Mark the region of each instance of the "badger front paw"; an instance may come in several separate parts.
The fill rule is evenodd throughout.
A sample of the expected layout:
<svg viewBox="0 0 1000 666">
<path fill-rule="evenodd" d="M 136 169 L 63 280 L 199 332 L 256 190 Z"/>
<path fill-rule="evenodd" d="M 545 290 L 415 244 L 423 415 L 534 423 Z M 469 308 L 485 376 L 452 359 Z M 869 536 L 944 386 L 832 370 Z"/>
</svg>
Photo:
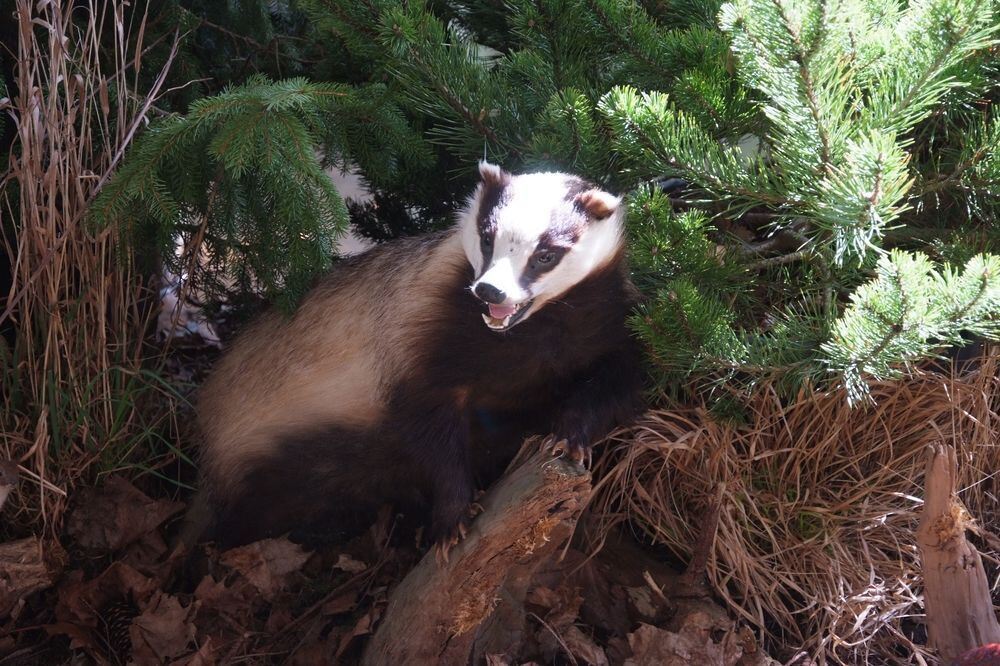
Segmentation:
<svg viewBox="0 0 1000 666">
<path fill-rule="evenodd" d="M 430 540 L 434 544 L 435 556 L 439 565 L 448 563 L 451 549 L 467 536 L 468 530 L 473 518 L 483 509 L 469 497 L 468 499 L 454 499 L 447 502 L 437 502 L 434 507 L 430 531 Z"/>
<path fill-rule="evenodd" d="M 560 437 L 557 435 L 551 435 L 543 441 L 543 447 L 545 451 L 550 451 L 553 457 L 566 457 L 589 470 L 592 465 L 592 447 L 579 438 L 573 437 Z"/>
</svg>

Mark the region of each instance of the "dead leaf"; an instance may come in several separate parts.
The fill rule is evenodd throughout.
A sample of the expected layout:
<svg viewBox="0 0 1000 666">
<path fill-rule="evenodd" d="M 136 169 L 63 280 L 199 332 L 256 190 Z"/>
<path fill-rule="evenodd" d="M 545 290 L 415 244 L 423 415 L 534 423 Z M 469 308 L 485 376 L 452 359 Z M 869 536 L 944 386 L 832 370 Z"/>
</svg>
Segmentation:
<svg viewBox="0 0 1000 666">
<path fill-rule="evenodd" d="M 352 590 L 327 602 L 322 606 L 321 611 L 322 615 L 327 616 L 332 616 L 342 614 L 350 611 L 354 609 L 356 605 L 356 593 Z"/>
<path fill-rule="evenodd" d="M 580 661 L 593 666 L 609 666 L 609 662 L 604 650 L 597 645 L 592 639 L 587 636 L 576 626 L 569 626 L 561 633 L 561 638 L 574 656 Z"/>
<path fill-rule="evenodd" d="M 338 558 L 337 562 L 332 567 L 350 573 L 355 574 L 360 573 L 368 569 L 368 565 L 353 558 L 349 554 L 341 553 Z"/>
<path fill-rule="evenodd" d="M 305 636 L 298 647 L 285 662 L 289 666 L 313 666 L 317 664 L 325 664 L 330 662 L 331 656 L 336 650 L 347 631 L 347 627 L 333 627 L 324 638 L 321 634 L 320 625 L 316 624 Z"/>
<path fill-rule="evenodd" d="M 737 632 L 731 631 L 724 634 L 721 642 L 715 642 L 712 638 L 712 631 L 717 625 L 707 613 L 695 612 L 686 617 L 682 626 L 676 633 L 647 624 L 641 624 L 638 630 L 628 636 L 633 655 L 625 661 L 625 666 L 682 666 L 694 663 L 706 666 L 735 666 L 741 663 L 744 651 Z"/>
<path fill-rule="evenodd" d="M 273 608 L 269 614 L 265 624 L 265 630 L 270 634 L 275 634 L 291 622 L 293 618 L 290 609 L 283 607 Z"/>
<path fill-rule="evenodd" d="M 139 606 L 157 589 L 157 582 L 121 562 L 114 562 L 96 578 L 82 583 L 82 572 L 75 571 L 59 589 L 59 598 L 56 608 L 56 616 L 58 620 L 89 627 L 97 626 L 99 612 L 111 602 L 123 599 L 130 599 Z"/>
<path fill-rule="evenodd" d="M 583 600 L 577 588 L 564 585 L 554 590 L 543 586 L 534 587 L 527 593 L 526 600 L 527 604 L 545 609 L 544 616 L 545 622 L 553 629 L 560 630 L 573 624 L 578 617 Z"/>
<path fill-rule="evenodd" d="M 373 627 L 380 617 L 382 612 L 379 607 L 374 607 L 359 618 L 351 632 L 341 638 L 340 644 L 335 656 L 338 660 L 350 646 L 355 638 L 371 633 Z"/>
<path fill-rule="evenodd" d="M 132 641 L 132 660 L 139 664 L 148 663 L 162 663 L 176 658 L 188 652 L 195 638 L 195 626 L 192 621 L 197 609 L 197 602 L 184 608 L 176 597 L 157 591 L 139 615 L 133 621 L 129 629 L 129 633 Z"/>
<path fill-rule="evenodd" d="M 211 637 L 207 637 L 202 643 L 196 652 L 192 655 L 186 656 L 171 662 L 171 666 L 214 666 L 218 661 L 213 653 L 215 649 Z"/>
<path fill-rule="evenodd" d="M 485 656 L 486 666 L 514 666 L 514 663 L 506 655 L 498 654 L 488 654 Z"/>
<path fill-rule="evenodd" d="M 92 652 L 102 650 L 100 641 L 95 639 L 94 631 L 103 626 L 103 612 L 112 602 L 129 601 L 142 608 L 158 586 L 157 582 L 123 563 L 115 562 L 96 578 L 84 583 L 82 571 L 73 571 L 58 588 L 58 601 L 54 612 L 57 622 L 46 626 L 45 630 L 51 635 L 62 634 L 71 638 L 70 647 L 87 649 Z"/>
<path fill-rule="evenodd" d="M 645 587 L 626 587 L 624 588 L 632 610 L 636 617 L 643 621 L 650 622 L 654 622 L 657 618 L 659 607 L 659 600 L 654 598 L 653 593 L 650 588 Z"/>
<path fill-rule="evenodd" d="M 48 588 L 53 584 L 66 562 L 66 554 L 58 543 L 45 544 L 38 538 L 31 537 L 0 544 L 0 618 L 5 618 L 14 611 L 19 602 L 34 592 Z"/>
<path fill-rule="evenodd" d="M 309 553 L 286 538 L 268 539 L 256 542 L 224 552 L 219 558 L 222 563 L 240 572 L 260 593 L 264 598 L 270 600 L 280 591 L 286 588 L 292 575 L 300 570 L 309 557 Z"/>
<path fill-rule="evenodd" d="M 242 577 L 228 586 L 224 581 L 216 581 L 210 576 L 205 576 L 200 582 L 193 595 L 200 603 L 197 621 L 200 630 L 213 634 L 223 629 L 231 631 L 233 622 L 246 626 L 250 624 L 250 618 L 264 602 L 254 586 Z"/>
<path fill-rule="evenodd" d="M 121 477 L 114 476 L 108 479 L 101 487 L 79 490 L 76 506 L 67 519 L 67 532 L 79 546 L 89 551 L 111 552 L 119 550 L 160 526 L 163 522 L 183 509 L 183 503 L 161 500 L 152 500 Z"/>
</svg>

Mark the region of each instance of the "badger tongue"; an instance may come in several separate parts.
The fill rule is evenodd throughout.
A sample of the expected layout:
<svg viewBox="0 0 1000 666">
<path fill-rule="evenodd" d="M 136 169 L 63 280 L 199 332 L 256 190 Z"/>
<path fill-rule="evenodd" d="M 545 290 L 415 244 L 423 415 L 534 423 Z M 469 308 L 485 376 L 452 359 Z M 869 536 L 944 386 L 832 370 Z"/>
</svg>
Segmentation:
<svg viewBox="0 0 1000 666">
<path fill-rule="evenodd" d="M 491 304 L 488 307 L 490 316 L 495 319 L 502 320 L 516 313 L 517 307 L 512 305 L 508 306 Z"/>
</svg>

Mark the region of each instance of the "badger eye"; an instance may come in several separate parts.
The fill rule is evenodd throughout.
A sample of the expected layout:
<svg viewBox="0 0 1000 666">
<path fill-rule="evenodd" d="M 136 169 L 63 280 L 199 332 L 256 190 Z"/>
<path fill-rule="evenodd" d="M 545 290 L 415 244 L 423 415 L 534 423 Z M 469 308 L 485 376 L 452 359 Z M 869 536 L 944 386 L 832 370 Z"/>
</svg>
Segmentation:
<svg viewBox="0 0 1000 666">
<path fill-rule="evenodd" d="M 482 238 L 482 245 L 487 248 L 492 247 L 493 243 L 493 238 L 489 236 L 486 236 Z"/>
<path fill-rule="evenodd" d="M 552 262 L 555 258 L 555 253 L 550 251 L 548 252 L 544 252 L 537 255 L 534 260 L 540 264 L 548 264 Z"/>
</svg>

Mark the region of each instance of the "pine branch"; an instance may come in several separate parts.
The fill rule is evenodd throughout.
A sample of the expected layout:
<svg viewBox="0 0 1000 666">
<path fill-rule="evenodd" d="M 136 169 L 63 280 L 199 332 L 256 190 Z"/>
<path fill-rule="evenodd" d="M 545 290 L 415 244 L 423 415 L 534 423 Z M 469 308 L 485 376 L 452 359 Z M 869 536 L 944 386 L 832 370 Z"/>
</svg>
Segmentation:
<svg viewBox="0 0 1000 666">
<path fill-rule="evenodd" d="M 829 175 L 832 171 L 830 143 L 828 133 L 821 117 L 814 81 L 808 66 L 809 59 L 798 32 L 789 17 L 781 0 L 771 0 L 781 19 L 782 26 L 792 41 L 796 51 L 794 59 L 797 65 L 803 88 L 804 96 L 816 127 L 821 144 L 820 159 L 823 170 Z M 825 0 L 820 0 L 820 6 L 825 16 L 826 1 Z M 815 44 L 819 44 L 820 38 L 816 38 Z M 820 18 L 820 26 L 824 20 Z"/>
</svg>

